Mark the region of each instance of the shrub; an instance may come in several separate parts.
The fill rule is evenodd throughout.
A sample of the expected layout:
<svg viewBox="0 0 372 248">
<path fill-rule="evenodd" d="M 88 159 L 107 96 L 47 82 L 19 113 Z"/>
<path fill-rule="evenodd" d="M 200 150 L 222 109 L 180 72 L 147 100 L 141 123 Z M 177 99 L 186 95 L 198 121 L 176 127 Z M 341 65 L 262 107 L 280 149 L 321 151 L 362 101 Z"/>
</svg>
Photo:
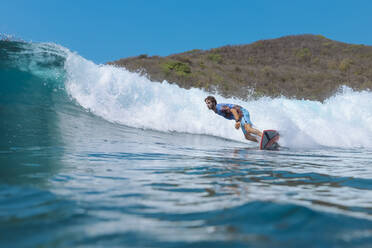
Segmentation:
<svg viewBox="0 0 372 248">
<path fill-rule="evenodd" d="M 212 53 L 213 54 L 209 54 L 207 58 L 212 61 L 216 62 L 217 63 L 222 63 L 222 58 L 220 54 Z"/>
<path fill-rule="evenodd" d="M 166 74 L 168 74 L 173 71 L 174 72 L 178 75 L 183 76 L 184 76 L 191 73 L 191 68 L 186 64 L 181 62 L 175 61 L 170 61 L 172 62 L 167 62 L 162 65 L 163 69 L 164 70 Z"/>
<path fill-rule="evenodd" d="M 200 61 L 199 66 L 202 68 L 200 69 L 205 69 L 206 67 L 204 63 L 204 61 Z"/>
<path fill-rule="evenodd" d="M 254 64 L 255 62 L 255 58 L 251 56 L 250 56 L 247 61 L 249 65 L 250 64 Z"/>
<path fill-rule="evenodd" d="M 350 69 L 351 65 L 353 62 L 352 60 L 347 58 L 348 59 L 344 59 L 340 62 L 339 66 L 339 70 L 343 72 L 347 72 Z"/>
<path fill-rule="evenodd" d="M 240 67 L 238 66 L 236 66 L 234 70 L 236 71 L 234 72 L 241 72 L 242 71 Z"/>
<path fill-rule="evenodd" d="M 192 50 L 184 52 L 186 53 L 197 53 L 203 51 L 200 49 L 194 49 Z"/>
<path fill-rule="evenodd" d="M 266 76 L 272 76 L 273 74 L 273 68 L 269 66 L 264 66 L 261 70 L 262 73 Z"/>
<path fill-rule="evenodd" d="M 190 65 L 192 64 L 192 62 L 190 58 L 187 56 L 175 55 L 171 57 L 171 58 L 181 62 L 186 63 Z"/>
<path fill-rule="evenodd" d="M 309 61 L 311 58 L 312 54 L 309 48 L 303 48 L 296 51 L 296 57 L 301 61 Z"/>
<path fill-rule="evenodd" d="M 324 36 L 319 34 L 318 35 L 314 35 L 317 37 L 321 39 L 328 39 Z"/>
</svg>

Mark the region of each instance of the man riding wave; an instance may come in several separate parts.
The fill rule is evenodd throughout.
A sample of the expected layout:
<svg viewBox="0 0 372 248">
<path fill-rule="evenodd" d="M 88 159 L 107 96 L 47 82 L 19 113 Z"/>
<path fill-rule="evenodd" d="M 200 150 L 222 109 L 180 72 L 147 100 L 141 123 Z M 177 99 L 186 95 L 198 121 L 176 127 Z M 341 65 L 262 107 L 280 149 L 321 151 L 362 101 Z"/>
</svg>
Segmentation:
<svg viewBox="0 0 372 248">
<path fill-rule="evenodd" d="M 209 96 L 204 100 L 210 110 L 212 110 L 217 114 L 227 119 L 236 121 L 235 128 L 238 129 L 241 127 L 243 133 L 246 139 L 254 142 L 258 142 L 262 135 L 260 131 L 252 127 L 252 123 L 250 119 L 250 115 L 248 111 L 244 108 L 238 105 L 233 104 L 223 103 L 217 104 L 216 100 L 213 96 Z M 251 134 L 254 134 L 260 137 L 259 139 Z"/>
</svg>

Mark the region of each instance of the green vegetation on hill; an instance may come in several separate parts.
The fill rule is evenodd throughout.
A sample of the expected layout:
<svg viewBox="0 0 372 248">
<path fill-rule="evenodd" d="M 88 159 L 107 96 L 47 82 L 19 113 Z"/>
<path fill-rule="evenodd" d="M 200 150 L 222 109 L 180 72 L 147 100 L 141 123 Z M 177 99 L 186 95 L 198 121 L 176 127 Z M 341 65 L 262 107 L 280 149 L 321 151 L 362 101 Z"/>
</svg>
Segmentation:
<svg viewBox="0 0 372 248">
<path fill-rule="evenodd" d="M 187 88 L 195 87 L 204 89 L 212 93 L 216 91 L 225 96 L 234 96 L 244 99 L 251 97 L 268 96 L 276 97 L 281 95 L 300 99 L 323 100 L 336 92 L 342 85 L 346 85 L 356 90 L 372 89 L 372 47 L 370 46 L 348 44 L 331 40 L 319 35 L 297 35 L 268 40 L 262 40 L 246 45 L 226 46 L 209 50 L 195 50 L 163 57 L 142 55 L 108 63 L 127 68 L 131 71 L 139 71 L 145 74 L 153 81 L 161 81 L 166 80 L 171 83 L 175 83 L 182 87 Z"/>
</svg>

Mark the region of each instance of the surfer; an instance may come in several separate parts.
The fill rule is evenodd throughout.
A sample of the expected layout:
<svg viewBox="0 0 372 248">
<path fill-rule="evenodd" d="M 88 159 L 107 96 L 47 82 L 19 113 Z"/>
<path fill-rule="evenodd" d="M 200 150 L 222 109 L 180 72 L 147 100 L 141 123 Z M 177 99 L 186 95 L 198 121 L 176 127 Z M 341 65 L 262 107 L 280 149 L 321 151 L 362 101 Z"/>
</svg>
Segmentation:
<svg viewBox="0 0 372 248">
<path fill-rule="evenodd" d="M 218 104 L 216 100 L 213 96 L 208 96 L 205 100 L 206 106 L 207 104 L 208 109 L 213 110 L 217 114 L 222 116 L 227 119 L 236 121 L 235 128 L 237 129 L 241 128 L 246 139 L 254 142 L 258 142 L 258 139 L 254 136 L 252 134 L 258 135 L 261 139 L 262 134 L 260 131 L 252 127 L 252 123 L 250 120 L 250 116 L 248 111 L 242 107 L 238 105 L 222 103 Z"/>
</svg>

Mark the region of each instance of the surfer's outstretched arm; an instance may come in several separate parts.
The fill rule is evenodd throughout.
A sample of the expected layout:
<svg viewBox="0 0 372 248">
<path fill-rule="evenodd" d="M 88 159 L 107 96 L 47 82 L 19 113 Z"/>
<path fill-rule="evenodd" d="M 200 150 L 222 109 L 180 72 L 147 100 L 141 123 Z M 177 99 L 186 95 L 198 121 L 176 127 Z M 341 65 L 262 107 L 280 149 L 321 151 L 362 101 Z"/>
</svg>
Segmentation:
<svg viewBox="0 0 372 248">
<path fill-rule="evenodd" d="M 230 108 L 230 110 L 233 115 L 236 122 L 235 124 L 235 128 L 238 129 L 239 129 L 240 125 L 241 125 L 240 122 L 240 117 L 237 111 L 238 110 L 236 110 L 232 108 L 231 110 Z"/>
<path fill-rule="evenodd" d="M 238 121 L 240 120 L 240 117 L 236 109 L 232 108 L 230 110 L 233 115 L 235 120 Z"/>
</svg>

